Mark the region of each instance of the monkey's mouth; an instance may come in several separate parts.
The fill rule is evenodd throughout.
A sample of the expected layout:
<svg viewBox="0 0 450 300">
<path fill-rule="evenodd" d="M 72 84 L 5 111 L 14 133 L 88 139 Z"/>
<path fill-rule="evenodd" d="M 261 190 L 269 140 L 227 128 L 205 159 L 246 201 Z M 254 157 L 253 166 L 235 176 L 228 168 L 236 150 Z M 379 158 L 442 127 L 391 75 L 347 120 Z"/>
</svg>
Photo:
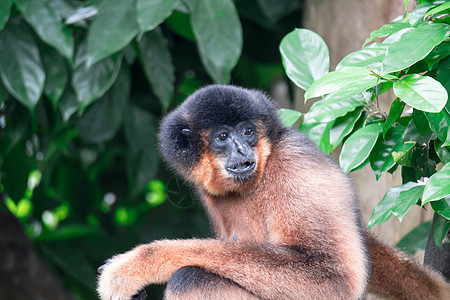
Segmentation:
<svg viewBox="0 0 450 300">
<path fill-rule="evenodd" d="M 251 160 L 246 160 L 248 161 L 245 161 L 228 166 L 226 168 L 230 173 L 239 174 L 243 174 L 252 171 L 255 167 L 255 161 Z"/>
</svg>

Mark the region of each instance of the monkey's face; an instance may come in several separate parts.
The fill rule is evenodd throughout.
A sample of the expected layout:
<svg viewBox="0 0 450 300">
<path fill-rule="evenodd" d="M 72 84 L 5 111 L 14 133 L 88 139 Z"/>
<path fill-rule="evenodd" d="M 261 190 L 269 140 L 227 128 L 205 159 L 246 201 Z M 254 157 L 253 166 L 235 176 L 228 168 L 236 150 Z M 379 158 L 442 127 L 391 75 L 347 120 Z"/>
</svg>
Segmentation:
<svg viewBox="0 0 450 300">
<path fill-rule="evenodd" d="M 225 176 L 229 176 L 233 179 L 240 182 L 244 182 L 250 178 L 254 172 L 257 161 L 257 157 L 254 150 L 258 142 L 255 125 L 248 121 L 246 122 L 242 122 L 234 126 L 221 126 L 212 131 L 209 137 L 209 144 L 211 149 L 214 154 L 220 157 L 221 167 Z"/>
<path fill-rule="evenodd" d="M 212 194 L 221 195 L 231 192 L 243 193 L 251 190 L 252 185 L 257 184 L 262 177 L 266 161 L 269 156 L 271 147 L 277 142 L 284 129 L 277 116 L 275 106 L 265 95 L 257 91 L 230 86 L 214 85 L 199 89 L 177 108 L 166 116 L 161 124 L 159 136 L 161 155 L 167 163 L 187 180 L 193 183 L 198 187 Z"/>
</svg>

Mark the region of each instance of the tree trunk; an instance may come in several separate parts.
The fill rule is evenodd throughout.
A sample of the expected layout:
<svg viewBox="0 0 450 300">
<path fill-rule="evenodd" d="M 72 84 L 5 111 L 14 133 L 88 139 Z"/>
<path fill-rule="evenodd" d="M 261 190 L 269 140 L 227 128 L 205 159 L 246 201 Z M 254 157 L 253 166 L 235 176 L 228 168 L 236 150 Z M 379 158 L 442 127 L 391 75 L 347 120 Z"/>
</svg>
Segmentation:
<svg viewBox="0 0 450 300">
<path fill-rule="evenodd" d="M 74 298 L 64 289 L 61 283 L 57 280 L 49 269 L 43 262 L 26 235 L 19 221 L 8 211 L 4 205 L 3 195 L 0 192 L 0 226 L 1 230 L 0 239 L 0 299 L 23 300 L 37 299 L 35 300 L 62 299 L 70 300 Z"/>
</svg>

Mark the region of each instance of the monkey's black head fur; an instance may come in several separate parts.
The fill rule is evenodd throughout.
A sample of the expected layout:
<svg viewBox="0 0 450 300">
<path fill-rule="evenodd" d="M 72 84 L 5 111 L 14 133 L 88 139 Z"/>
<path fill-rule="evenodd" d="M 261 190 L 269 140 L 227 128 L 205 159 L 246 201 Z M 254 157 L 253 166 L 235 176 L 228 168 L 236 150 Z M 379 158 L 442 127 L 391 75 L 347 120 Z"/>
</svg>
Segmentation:
<svg viewBox="0 0 450 300">
<path fill-rule="evenodd" d="M 161 123 L 159 135 L 160 151 L 164 159 L 176 170 L 187 170 L 198 162 L 204 148 L 201 134 L 223 125 L 233 126 L 244 121 L 260 121 L 265 128 L 266 137 L 273 143 L 277 141 L 284 130 L 285 130 L 277 115 L 276 108 L 272 101 L 261 92 L 233 86 L 219 85 L 211 85 L 198 90 L 186 99 L 181 105 L 166 116 Z"/>
</svg>

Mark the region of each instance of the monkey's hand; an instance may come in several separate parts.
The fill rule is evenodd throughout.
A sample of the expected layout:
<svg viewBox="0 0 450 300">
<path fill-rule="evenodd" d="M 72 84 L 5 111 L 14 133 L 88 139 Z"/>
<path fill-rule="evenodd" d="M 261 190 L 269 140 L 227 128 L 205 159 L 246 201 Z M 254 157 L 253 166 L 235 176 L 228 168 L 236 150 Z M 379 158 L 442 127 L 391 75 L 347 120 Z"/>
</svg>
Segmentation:
<svg viewBox="0 0 450 300">
<path fill-rule="evenodd" d="M 140 258 L 144 249 L 144 246 L 140 246 L 130 251 L 116 256 L 115 256 L 108 260 L 105 265 L 99 268 L 99 275 L 97 291 L 101 300 L 129 300 L 140 291 L 143 287 L 147 285 L 148 277 L 146 274 L 149 270 L 148 266 L 142 262 Z M 150 254 L 150 248 L 151 249 L 150 245 L 146 245 L 146 254 Z"/>
</svg>

